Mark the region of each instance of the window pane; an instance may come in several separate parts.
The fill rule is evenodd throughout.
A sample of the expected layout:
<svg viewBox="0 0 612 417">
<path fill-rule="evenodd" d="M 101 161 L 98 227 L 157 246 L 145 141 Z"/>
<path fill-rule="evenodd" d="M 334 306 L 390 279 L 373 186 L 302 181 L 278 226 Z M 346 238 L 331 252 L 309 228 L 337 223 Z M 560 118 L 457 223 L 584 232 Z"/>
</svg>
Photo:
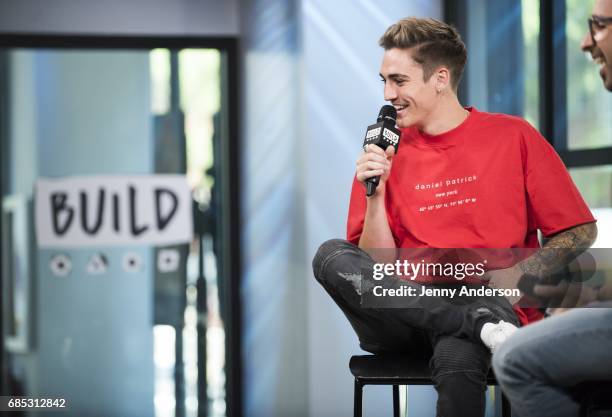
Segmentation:
<svg viewBox="0 0 612 417">
<path fill-rule="evenodd" d="M 599 232 L 593 247 L 604 248 L 612 248 L 612 235 L 606 231 L 612 230 L 612 165 L 582 168 L 574 168 L 570 169 L 570 174 L 593 213 L 596 219 Z"/>
<path fill-rule="evenodd" d="M 525 80 L 524 87 L 525 91 L 524 96 L 524 118 L 537 129 L 539 125 L 539 87 L 538 75 L 539 53 L 539 22 L 540 18 L 539 7 L 539 1 L 527 0 L 522 0 L 521 4 L 522 10 L 522 27 L 524 42 L 524 48 L 523 53 L 524 61 L 524 72 Z"/>
<path fill-rule="evenodd" d="M 167 114 L 170 110 L 170 52 L 166 49 L 154 49 L 149 53 L 151 88 L 151 110 L 153 114 L 158 115 Z"/>
<path fill-rule="evenodd" d="M 612 165 L 582 168 L 574 168 L 570 169 L 570 174 L 588 205 L 592 208 L 603 208 L 612 207 Z"/>
<path fill-rule="evenodd" d="M 591 13 L 592 3 L 581 0 L 566 0 L 567 66 L 568 146 L 571 149 L 579 149 L 594 148 L 612 145 L 612 125 L 610 117 L 612 113 L 612 94 L 605 90 L 599 72 L 599 66 L 592 62 L 589 55 L 587 60 L 579 45 L 582 39 L 588 30 L 587 20 Z"/>
<path fill-rule="evenodd" d="M 539 116 L 539 82 L 538 78 L 539 52 L 539 0 L 524 0 L 520 2 L 497 2 L 485 0 L 474 0 L 469 2 L 470 6 L 464 36 L 468 50 L 468 58 L 465 75 L 467 89 L 466 102 L 484 111 L 511 114 L 523 117 L 537 128 Z"/>
<path fill-rule="evenodd" d="M 216 49 L 184 49 L 178 53 L 179 66 L 180 106 L 184 115 L 186 147 L 187 177 L 203 223 L 209 222 L 199 230 L 200 237 L 190 247 L 188 274 L 187 280 L 189 284 L 185 320 L 186 408 L 188 417 L 197 415 L 198 399 L 211 417 L 225 416 L 225 328 L 221 310 L 224 306 L 221 297 L 225 288 L 225 281 L 218 274 L 219 255 L 218 233 L 212 221 L 218 205 L 220 177 L 214 157 L 219 154 L 219 143 L 223 140 L 219 123 L 221 108 L 221 52 Z M 198 334 L 198 295 L 204 302 L 207 316 L 205 334 Z M 198 378 L 205 379 L 208 398 L 198 398 Z M 207 372 L 203 376 L 197 372 Z M 206 361 L 205 365 L 197 361 Z"/>
</svg>

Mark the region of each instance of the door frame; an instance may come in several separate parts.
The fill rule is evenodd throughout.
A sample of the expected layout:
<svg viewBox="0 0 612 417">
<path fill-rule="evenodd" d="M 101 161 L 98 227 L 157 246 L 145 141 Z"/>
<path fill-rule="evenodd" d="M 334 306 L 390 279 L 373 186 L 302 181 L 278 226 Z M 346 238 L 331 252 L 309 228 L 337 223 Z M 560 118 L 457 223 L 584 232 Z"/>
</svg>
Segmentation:
<svg viewBox="0 0 612 417">
<path fill-rule="evenodd" d="M 0 37 L 0 196 L 5 196 L 7 176 L 6 164 L 2 163 L 8 156 L 7 97 L 6 89 L 8 85 L 6 48 L 101 49 L 152 49 L 157 48 L 174 49 L 197 48 L 215 48 L 227 54 L 227 81 L 224 86 L 227 90 L 228 138 L 227 146 L 222 146 L 222 161 L 221 170 L 229 189 L 222 193 L 223 204 L 228 210 L 222 218 L 223 230 L 228 232 L 222 237 L 224 269 L 227 273 L 225 341 L 226 401 L 226 416 L 231 417 L 241 417 L 243 413 L 242 408 L 242 348 L 241 337 L 242 329 L 240 291 L 240 280 L 242 268 L 242 256 L 240 244 L 240 192 L 241 188 L 240 117 L 239 39 L 235 37 L 163 36 L 125 36 L 103 35 L 47 34 L 3 33 Z M 4 389 L 4 345 L 2 323 L 2 306 L 0 301 L 0 386 L 0 394 L 5 396 Z M 2 283 L 0 275 L 0 287 Z"/>
</svg>

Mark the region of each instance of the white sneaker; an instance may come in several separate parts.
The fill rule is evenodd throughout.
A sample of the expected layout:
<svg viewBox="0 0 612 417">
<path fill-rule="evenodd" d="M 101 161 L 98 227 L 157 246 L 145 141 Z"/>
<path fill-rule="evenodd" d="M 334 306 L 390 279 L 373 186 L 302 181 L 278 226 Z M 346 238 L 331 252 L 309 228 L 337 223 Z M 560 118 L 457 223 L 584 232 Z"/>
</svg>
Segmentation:
<svg viewBox="0 0 612 417">
<path fill-rule="evenodd" d="M 503 321 L 496 323 L 485 323 L 482 328 L 480 333 L 480 337 L 484 345 L 488 347 L 492 353 L 515 332 L 518 328 L 513 324 Z"/>
</svg>

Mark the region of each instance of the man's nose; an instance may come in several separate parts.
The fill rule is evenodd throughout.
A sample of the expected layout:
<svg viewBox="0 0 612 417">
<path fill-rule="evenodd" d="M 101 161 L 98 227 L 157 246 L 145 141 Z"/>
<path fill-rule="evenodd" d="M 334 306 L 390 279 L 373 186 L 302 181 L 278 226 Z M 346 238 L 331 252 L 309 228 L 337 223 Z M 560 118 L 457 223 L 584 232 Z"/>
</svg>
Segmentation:
<svg viewBox="0 0 612 417">
<path fill-rule="evenodd" d="M 388 83 L 385 83 L 384 92 L 384 100 L 387 101 L 392 101 L 396 99 L 397 97 L 397 93 L 395 88 Z"/>
<path fill-rule="evenodd" d="M 593 43 L 591 33 L 587 31 L 583 37 L 580 46 L 583 51 L 588 52 L 594 46 Z"/>
</svg>

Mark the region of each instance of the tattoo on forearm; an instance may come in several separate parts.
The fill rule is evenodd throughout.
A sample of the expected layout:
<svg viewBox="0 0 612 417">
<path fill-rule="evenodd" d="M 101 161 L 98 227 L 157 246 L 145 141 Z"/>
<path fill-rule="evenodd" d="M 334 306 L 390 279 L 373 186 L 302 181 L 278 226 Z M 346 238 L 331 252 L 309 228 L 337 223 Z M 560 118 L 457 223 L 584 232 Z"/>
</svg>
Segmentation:
<svg viewBox="0 0 612 417">
<path fill-rule="evenodd" d="M 543 278 L 559 272 L 567 265 L 593 244 L 597 234 L 597 229 L 594 223 L 582 224 L 553 236 L 540 250 L 528 258 L 518 264 L 523 273 Z"/>
</svg>

